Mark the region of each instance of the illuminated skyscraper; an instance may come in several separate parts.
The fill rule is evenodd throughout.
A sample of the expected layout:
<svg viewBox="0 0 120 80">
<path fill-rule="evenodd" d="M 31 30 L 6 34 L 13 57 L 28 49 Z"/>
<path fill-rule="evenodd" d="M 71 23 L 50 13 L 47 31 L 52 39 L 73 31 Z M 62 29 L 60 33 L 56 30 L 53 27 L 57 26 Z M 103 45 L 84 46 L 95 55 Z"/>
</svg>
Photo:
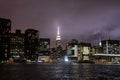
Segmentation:
<svg viewBox="0 0 120 80">
<path fill-rule="evenodd" d="M 58 26 L 58 29 L 56 39 L 56 47 L 62 46 L 61 45 L 61 41 L 60 30 Z"/>
<path fill-rule="evenodd" d="M 58 26 L 58 29 L 56 39 L 56 58 L 60 58 L 62 54 L 62 52 L 61 41 L 60 30 Z"/>
</svg>

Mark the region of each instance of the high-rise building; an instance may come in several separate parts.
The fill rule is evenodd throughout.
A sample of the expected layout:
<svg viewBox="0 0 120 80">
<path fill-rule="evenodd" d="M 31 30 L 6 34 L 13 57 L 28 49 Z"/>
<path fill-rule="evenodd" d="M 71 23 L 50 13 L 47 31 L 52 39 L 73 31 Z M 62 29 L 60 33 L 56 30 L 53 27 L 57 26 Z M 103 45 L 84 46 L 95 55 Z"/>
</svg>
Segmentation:
<svg viewBox="0 0 120 80">
<path fill-rule="evenodd" d="M 56 47 L 62 46 L 61 45 L 61 41 L 60 30 L 58 26 L 58 29 L 56 39 Z"/>
<path fill-rule="evenodd" d="M 40 61 L 49 62 L 50 58 L 50 39 L 48 38 L 40 38 L 39 41 L 38 54 L 38 61 Z"/>
<path fill-rule="evenodd" d="M 58 29 L 56 39 L 56 55 L 55 53 L 56 58 L 60 58 L 62 56 L 62 52 L 61 39 L 60 32 L 60 28 L 58 26 Z"/>
<path fill-rule="evenodd" d="M 7 61 L 9 59 L 10 47 L 10 34 L 8 33 L 11 33 L 11 21 L 8 19 L 0 18 L 0 62 L 3 61 Z"/>
<path fill-rule="evenodd" d="M 36 60 L 37 59 L 37 55 L 38 51 L 37 52 L 38 48 L 38 45 L 39 33 L 37 30 L 31 29 L 27 29 L 25 32 L 25 57 L 30 60 Z"/>
<path fill-rule="evenodd" d="M 16 30 L 16 33 L 11 33 L 10 38 L 11 39 L 10 42 L 10 59 L 11 57 L 14 61 L 14 62 L 18 61 L 17 62 L 23 61 L 25 58 L 24 53 L 25 55 L 25 34 L 20 32 L 22 31 L 20 30 Z"/>
</svg>

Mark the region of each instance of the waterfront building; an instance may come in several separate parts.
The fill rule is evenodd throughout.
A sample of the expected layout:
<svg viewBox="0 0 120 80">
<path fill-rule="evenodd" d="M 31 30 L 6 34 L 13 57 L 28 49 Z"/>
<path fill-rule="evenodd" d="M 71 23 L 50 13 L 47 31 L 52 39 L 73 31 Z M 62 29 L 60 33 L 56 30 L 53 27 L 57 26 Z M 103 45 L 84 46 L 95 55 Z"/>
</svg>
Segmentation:
<svg viewBox="0 0 120 80">
<path fill-rule="evenodd" d="M 67 56 L 70 61 L 77 61 L 78 59 L 78 52 L 79 44 L 77 40 L 76 39 L 72 39 L 69 43 L 68 42 L 66 47 L 67 55 Z"/>
<path fill-rule="evenodd" d="M 92 55 L 100 53 L 102 53 L 102 47 L 97 45 L 98 46 L 92 46 L 91 51 Z"/>
<path fill-rule="evenodd" d="M 24 53 L 25 55 L 25 34 L 20 32 L 22 31 L 20 30 L 16 30 L 16 32 L 15 33 L 11 33 L 10 38 L 10 59 L 11 57 L 14 61 L 15 62 L 20 62 L 24 60 L 25 58 Z"/>
<path fill-rule="evenodd" d="M 88 43 L 81 42 L 79 45 L 79 61 L 90 61 L 91 49 L 91 45 L 92 44 Z"/>
<path fill-rule="evenodd" d="M 1 62 L 5 62 L 9 59 L 10 47 L 10 40 L 11 26 L 11 20 L 2 18 L 0 18 L 0 62 L 3 61 Z"/>
<path fill-rule="evenodd" d="M 120 41 L 118 40 L 103 40 L 102 42 L 101 40 L 102 52 L 103 53 L 96 54 L 94 55 L 97 61 L 101 62 L 110 63 L 120 63 Z"/>
<path fill-rule="evenodd" d="M 38 50 L 37 52 L 38 48 L 38 44 L 39 34 L 38 30 L 31 29 L 27 29 L 25 32 L 25 57 L 29 60 L 36 60 L 37 58 Z"/>
<path fill-rule="evenodd" d="M 40 61 L 49 62 L 50 56 L 50 39 L 48 38 L 40 38 L 39 40 L 38 53 L 38 61 Z"/>
<path fill-rule="evenodd" d="M 118 40 L 105 40 L 101 41 L 102 45 L 103 53 L 108 54 L 120 54 L 120 41 Z"/>
</svg>

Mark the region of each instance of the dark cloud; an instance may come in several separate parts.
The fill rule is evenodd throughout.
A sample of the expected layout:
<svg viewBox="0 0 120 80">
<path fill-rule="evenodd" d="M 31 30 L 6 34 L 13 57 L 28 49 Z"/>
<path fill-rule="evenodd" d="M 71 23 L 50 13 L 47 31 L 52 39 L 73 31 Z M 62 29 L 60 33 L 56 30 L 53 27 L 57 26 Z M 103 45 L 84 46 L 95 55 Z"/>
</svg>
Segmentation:
<svg viewBox="0 0 120 80">
<path fill-rule="evenodd" d="M 117 25 L 109 24 L 103 27 L 105 28 L 102 30 L 110 32 L 115 30 L 116 29 L 120 27 Z"/>
</svg>

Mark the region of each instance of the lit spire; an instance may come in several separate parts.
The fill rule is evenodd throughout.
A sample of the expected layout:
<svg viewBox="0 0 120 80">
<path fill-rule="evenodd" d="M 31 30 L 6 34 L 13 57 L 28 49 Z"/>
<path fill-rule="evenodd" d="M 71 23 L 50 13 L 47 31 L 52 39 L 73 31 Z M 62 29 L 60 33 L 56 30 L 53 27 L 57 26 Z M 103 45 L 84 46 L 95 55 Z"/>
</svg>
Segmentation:
<svg viewBox="0 0 120 80">
<path fill-rule="evenodd" d="M 60 28 L 58 27 L 56 40 L 61 40 L 60 32 Z"/>
<path fill-rule="evenodd" d="M 60 34 L 59 27 L 58 25 L 58 30 L 57 34 L 59 37 Z"/>
</svg>

